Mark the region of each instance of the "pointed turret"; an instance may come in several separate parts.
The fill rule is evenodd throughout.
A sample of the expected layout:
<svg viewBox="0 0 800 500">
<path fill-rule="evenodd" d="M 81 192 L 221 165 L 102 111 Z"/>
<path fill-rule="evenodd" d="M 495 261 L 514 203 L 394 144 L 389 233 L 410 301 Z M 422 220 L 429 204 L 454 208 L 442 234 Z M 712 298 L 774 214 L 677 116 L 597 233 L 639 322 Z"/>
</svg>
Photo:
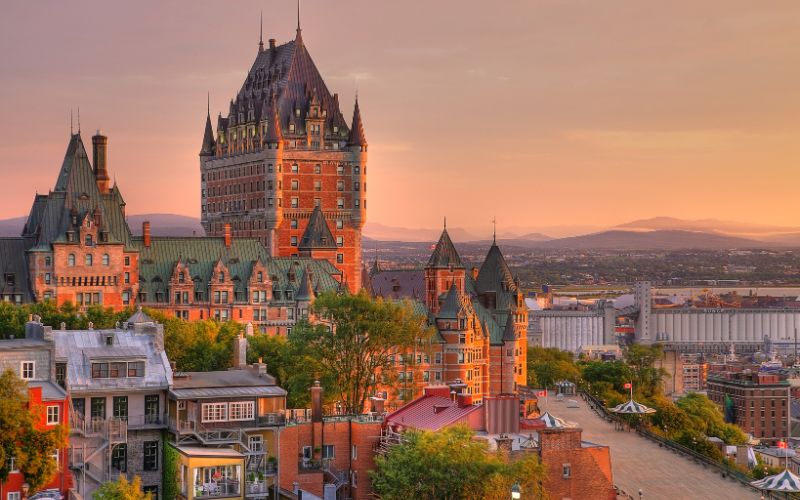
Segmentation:
<svg viewBox="0 0 800 500">
<path fill-rule="evenodd" d="M 510 307 L 508 310 L 506 323 L 503 334 L 502 341 L 517 341 L 517 336 L 514 321 L 514 312 Z"/>
<path fill-rule="evenodd" d="M 211 123 L 210 114 L 210 107 L 207 113 L 207 118 L 205 126 L 204 136 L 200 154 L 200 156 L 211 156 L 215 154 L 215 142 L 213 132 L 213 128 Z"/>
<path fill-rule="evenodd" d="M 313 301 L 314 297 L 314 292 L 313 285 L 311 281 L 311 273 L 307 266 L 304 270 L 304 272 L 296 297 L 298 301 Z"/>
<path fill-rule="evenodd" d="M 336 249 L 337 247 L 335 239 L 318 204 L 313 210 L 298 247 L 300 251 L 308 251 L 316 249 Z"/>
<path fill-rule="evenodd" d="M 352 124 L 348 141 L 348 146 L 358 146 L 362 151 L 366 151 L 367 144 L 359 106 L 358 99 L 356 96 Z"/>
<path fill-rule="evenodd" d="M 445 227 L 441 235 L 427 264 L 426 268 L 458 268 L 463 269 L 464 267 L 459 255 L 453 244 Z"/>
</svg>

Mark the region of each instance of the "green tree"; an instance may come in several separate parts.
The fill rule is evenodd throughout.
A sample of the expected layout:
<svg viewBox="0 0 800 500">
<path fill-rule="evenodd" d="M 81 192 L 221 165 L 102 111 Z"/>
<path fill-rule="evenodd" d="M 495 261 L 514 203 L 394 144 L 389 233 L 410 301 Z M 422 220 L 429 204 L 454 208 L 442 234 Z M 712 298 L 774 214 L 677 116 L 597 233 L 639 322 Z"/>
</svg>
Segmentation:
<svg viewBox="0 0 800 500">
<path fill-rule="evenodd" d="M 93 500 L 151 500 L 153 496 L 149 493 L 143 493 L 141 486 L 141 478 L 135 475 L 133 481 L 129 482 L 125 476 L 121 474 L 117 480 L 104 483 L 93 493 Z"/>
<path fill-rule="evenodd" d="M 639 394 L 645 397 L 653 396 L 662 392 L 662 378 L 668 375 L 665 370 L 655 367 L 655 362 L 663 358 L 663 347 L 658 344 L 651 345 L 633 344 L 626 349 L 624 355 L 625 361 L 632 370 L 632 379 L 634 391 Z"/>
<path fill-rule="evenodd" d="M 580 372 L 571 353 L 554 348 L 545 348 L 534 346 L 528 348 L 527 355 L 528 377 L 528 387 L 551 387 L 556 382 L 563 380 L 569 380 L 575 382 L 580 378 Z"/>
<path fill-rule="evenodd" d="M 696 393 L 691 393 L 677 400 L 677 406 L 683 410 L 687 415 L 691 423 L 691 427 L 708 436 L 715 436 L 730 444 L 734 445 L 745 444 L 747 439 L 743 431 L 734 425 L 725 422 L 721 411 L 718 406 L 704 395 Z"/>
<path fill-rule="evenodd" d="M 66 446 L 66 433 L 60 425 L 53 428 L 42 430 L 36 428 L 43 408 L 39 407 L 30 408 L 26 383 L 18 378 L 12 370 L 6 370 L 0 377 L 0 481 L 6 481 L 9 473 L 9 459 L 14 456 L 16 467 L 30 486 L 32 492 L 38 490 L 51 481 L 57 470 L 57 464 L 52 458 L 54 450 L 60 450 Z"/>
<path fill-rule="evenodd" d="M 297 324 L 289 336 L 289 343 L 294 352 L 308 362 L 307 366 L 329 382 L 326 386 L 329 392 L 339 395 L 344 402 L 345 412 L 360 413 L 369 394 L 384 377 L 391 376 L 395 370 L 393 360 L 394 354 L 429 345 L 432 334 L 425 317 L 414 313 L 411 304 L 372 299 L 363 291 L 355 295 L 326 292 L 318 296 L 313 305 L 313 313 L 322 321 L 316 325 L 304 320 Z"/>
<path fill-rule="evenodd" d="M 545 498 L 541 485 L 545 478 L 545 471 L 536 454 L 532 453 L 515 462 L 496 452 L 490 452 L 485 441 L 474 440 L 472 431 L 465 426 L 456 426 L 437 432 L 412 431 L 404 435 L 405 441 L 395 446 L 385 455 L 376 457 L 376 469 L 370 473 L 374 491 L 384 500 L 404 500 L 408 499 L 431 500 L 443 500 L 468 498 L 507 499 L 513 484 L 519 483 L 526 498 Z"/>
</svg>

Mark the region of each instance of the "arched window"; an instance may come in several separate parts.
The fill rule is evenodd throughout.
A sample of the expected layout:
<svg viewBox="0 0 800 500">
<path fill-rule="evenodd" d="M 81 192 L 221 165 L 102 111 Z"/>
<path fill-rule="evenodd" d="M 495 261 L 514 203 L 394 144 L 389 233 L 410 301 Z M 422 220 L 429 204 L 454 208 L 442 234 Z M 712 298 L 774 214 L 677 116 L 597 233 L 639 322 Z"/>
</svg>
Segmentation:
<svg viewBox="0 0 800 500">
<path fill-rule="evenodd" d="M 102 262 L 104 266 L 109 266 L 110 264 L 110 259 L 109 254 L 105 253 L 107 254 L 103 254 L 102 258 Z"/>
<path fill-rule="evenodd" d="M 86 266 L 92 266 L 93 264 L 93 258 L 92 254 L 86 254 L 85 259 Z"/>
<path fill-rule="evenodd" d="M 68 256 L 68 260 L 67 265 L 70 267 L 74 267 L 75 265 L 76 260 L 75 258 L 75 254 L 69 254 Z"/>
</svg>

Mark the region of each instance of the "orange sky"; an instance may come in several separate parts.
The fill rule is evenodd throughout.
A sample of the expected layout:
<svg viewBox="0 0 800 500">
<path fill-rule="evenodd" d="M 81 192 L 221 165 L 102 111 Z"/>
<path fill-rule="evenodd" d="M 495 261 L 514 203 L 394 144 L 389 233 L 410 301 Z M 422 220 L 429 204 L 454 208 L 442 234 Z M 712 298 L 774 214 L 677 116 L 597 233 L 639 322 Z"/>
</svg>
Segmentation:
<svg viewBox="0 0 800 500">
<path fill-rule="evenodd" d="M 500 226 L 606 225 L 658 215 L 800 225 L 800 172 L 800 3 L 795 0 L 761 2 L 726 0 L 684 1 L 431 1 L 305 0 L 302 19 L 304 39 L 332 92 L 339 92 L 345 117 L 351 117 L 354 91 L 358 88 L 370 151 L 370 221 L 405 227 L 438 227 L 443 214 L 454 225 L 488 231 L 494 215 Z M 5 187 L 0 206 L 0 218 L 27 214 L 34 192 L 52 188 L 68 140 L 70 107 L 80 106 L 85 142 L 99 126 L 109 137 L 109 168 L 119 183 L 131 213 L 167 212 L 198 215 L 199 152 L 205 115 L 206 92 L 211 91 L 212 115 L 227 107 L 257 52 L 259 10 L 263 8 L 265 37 L 284 42 L 294 37 L 293 1 L 192 1 L 175 2 L 18 2 L 5 6 L 0 25 L 0 170 Z"/>
</svg>

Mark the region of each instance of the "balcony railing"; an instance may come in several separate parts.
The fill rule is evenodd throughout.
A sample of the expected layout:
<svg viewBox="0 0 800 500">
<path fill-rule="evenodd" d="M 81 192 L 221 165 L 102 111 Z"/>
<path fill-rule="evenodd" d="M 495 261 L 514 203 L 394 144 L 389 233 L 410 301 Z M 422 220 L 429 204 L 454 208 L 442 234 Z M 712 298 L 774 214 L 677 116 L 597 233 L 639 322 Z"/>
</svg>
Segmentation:
<svg viewBox="0 0 800 500">
<path fill-rule="evenodd" d="M 163 427 L 167 425 L 169 421 L 168 415 L 164 414 L 148 414 L 144 415 L 129 416 L 127 419 L 129 429 L 152 428 Z"/>
<path fill-rule="evenodd" d="M 221 481 L 219 482 L 213 482 L 195 485 L 195 491 L 194 498 L 213 498 L 235 496 L 240 496 L 240 485 L 239 481 Z"/>
<path fill-rule="evenodd" d="M 268 491 L 268 486 L 265 480 L 260 481 L 246 481 L 246 495 L 262 494 L 266 494 Z"/>
<path fill-rule="evenodd" d="M 284 425 L 286 421 L 286 417 L 284 413 L 269 413 L 257 417 L 256 422 L 258 427 L 278 425 Z"/>
</svg>

